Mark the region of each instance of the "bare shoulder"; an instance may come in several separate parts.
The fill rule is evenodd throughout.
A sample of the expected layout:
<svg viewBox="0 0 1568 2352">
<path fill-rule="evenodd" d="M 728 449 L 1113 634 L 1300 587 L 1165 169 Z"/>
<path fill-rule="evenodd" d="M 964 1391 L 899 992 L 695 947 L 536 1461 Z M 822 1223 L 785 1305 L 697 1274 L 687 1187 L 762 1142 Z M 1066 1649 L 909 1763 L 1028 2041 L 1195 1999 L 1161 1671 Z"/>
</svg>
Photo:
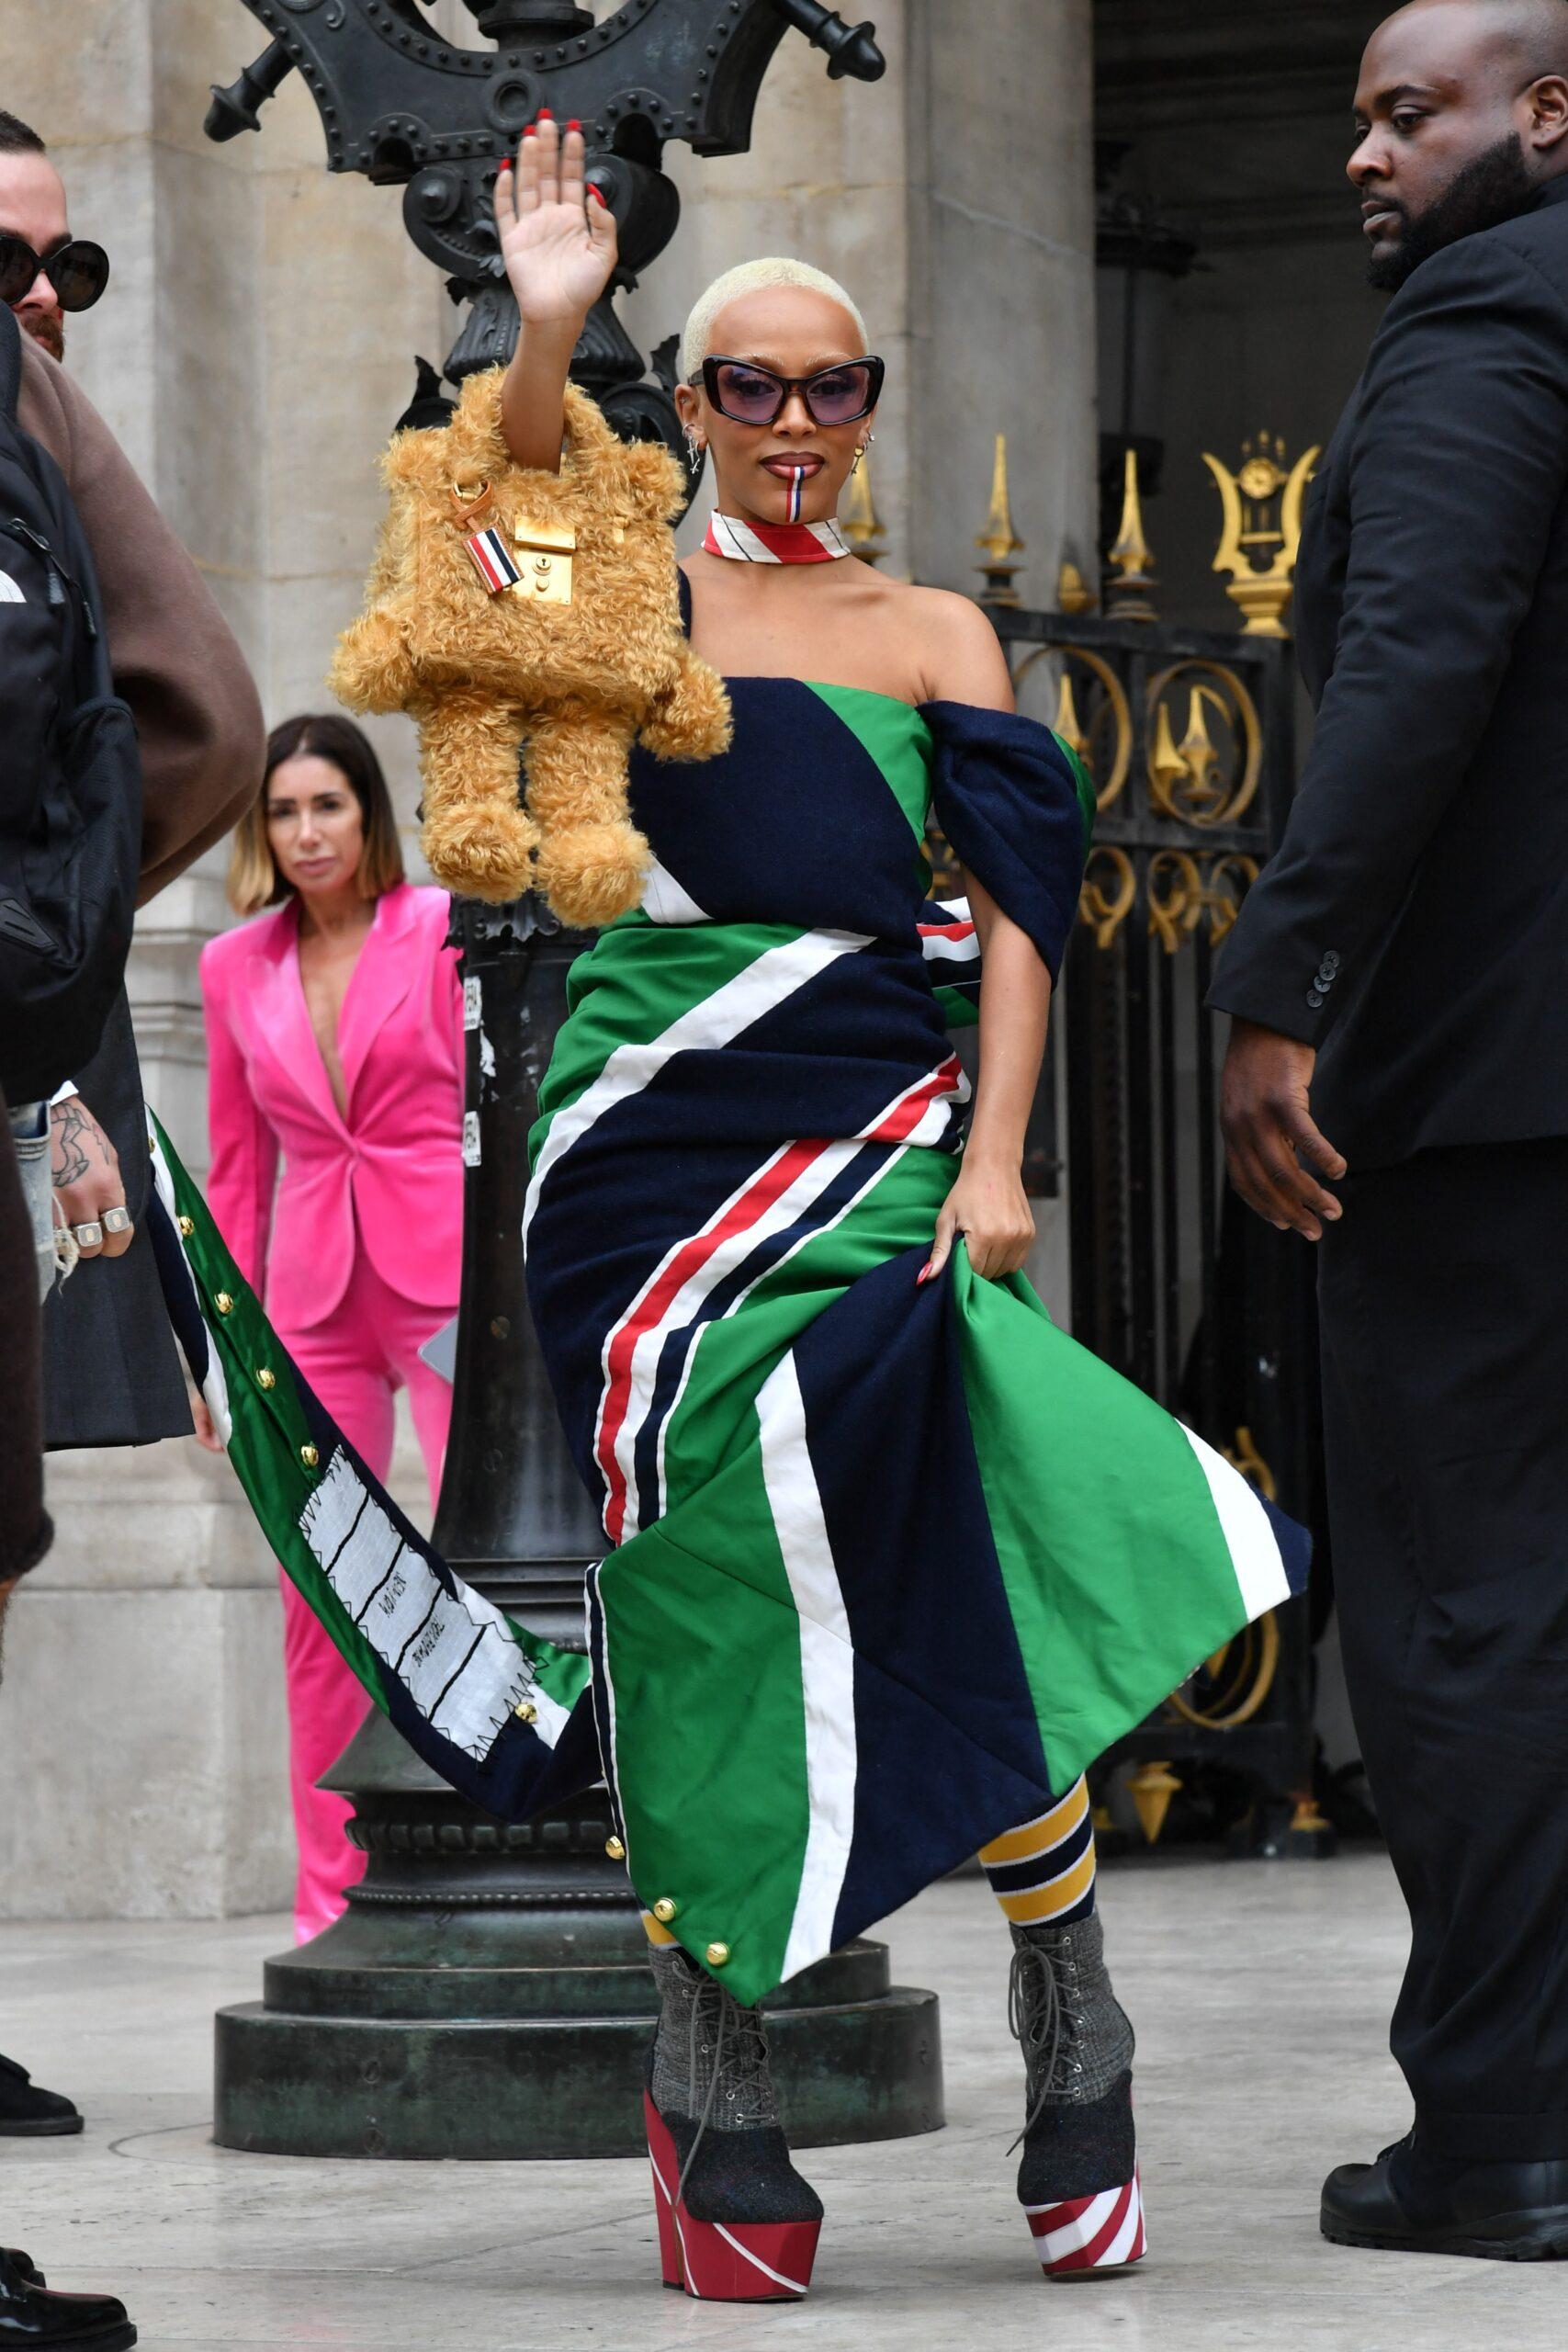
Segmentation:
<svg viewBox="0 0 1568 2352">
<path fill-rule="evenodd" d="M 1012 707 L 1010 676 L 1004 652 L 986 612 L 968 596 L 949 590 L 891 582 L 885 584 L 899 598 L 898 618 L 917 650 L 925 699 L 964 701 L 983 707 Z"/>
</svg>

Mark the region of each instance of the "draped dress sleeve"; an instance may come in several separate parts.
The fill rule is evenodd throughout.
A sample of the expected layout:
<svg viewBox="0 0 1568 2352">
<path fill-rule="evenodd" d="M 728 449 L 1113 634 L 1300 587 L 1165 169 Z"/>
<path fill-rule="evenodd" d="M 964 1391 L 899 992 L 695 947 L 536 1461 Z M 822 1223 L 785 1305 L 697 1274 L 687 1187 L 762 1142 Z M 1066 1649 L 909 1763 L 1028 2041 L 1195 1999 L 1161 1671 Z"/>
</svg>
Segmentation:
<svg viewBox="0 0 1568 2352">
<path fill-rule="evenodd" d="M 1078 755 L 1048 728 L 1029 717 L 948 701 L 934 701 L 920 708 L 932 741 L 932 798 L 934 818 L 959 864 L 987 889 L 1002 912 L 1030 937 L 1055 982 L 1071 933 L 1095 814 L 1094 788 Z M 981 977 L 978 943 L 967 901 L 960 898 L 929 901 L 919 925 L 933 987 L 955 1025 L 973 1017 Z"/>
</svg>

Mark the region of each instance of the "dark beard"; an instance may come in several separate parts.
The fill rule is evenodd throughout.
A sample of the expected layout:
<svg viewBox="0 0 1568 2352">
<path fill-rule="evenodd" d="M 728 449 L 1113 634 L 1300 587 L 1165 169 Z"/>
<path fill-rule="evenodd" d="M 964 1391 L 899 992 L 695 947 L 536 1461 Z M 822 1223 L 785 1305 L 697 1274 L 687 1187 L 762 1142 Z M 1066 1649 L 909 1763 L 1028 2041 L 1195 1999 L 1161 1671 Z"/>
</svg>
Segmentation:
<svg viewBox="0 0 1568 2352">
<path fill-rule="evenodd" d="M 63 362 L 65 345 L 63 314 L 58 311 L 28 312 L 26 316 L 18 315 L 18 322 L 31 338 L 37 341 L 58 362 Z"/>
<path fill-rule="evenodd" d="M 1528 209 L 1538 190 L 1527 165 L 1521 137 L 1515 131 L 1466 164 L 1447 188 L 1424 213 L 1413 218 L 1402 213 L 1404 228 L 1397 244 L 1391 251 L 1372 256 L 1368 265 L 1368 282 L 1380 291 L 1397 292 L 1424 260 L 1464 236 L 1499 225 Z"/>
</svg>

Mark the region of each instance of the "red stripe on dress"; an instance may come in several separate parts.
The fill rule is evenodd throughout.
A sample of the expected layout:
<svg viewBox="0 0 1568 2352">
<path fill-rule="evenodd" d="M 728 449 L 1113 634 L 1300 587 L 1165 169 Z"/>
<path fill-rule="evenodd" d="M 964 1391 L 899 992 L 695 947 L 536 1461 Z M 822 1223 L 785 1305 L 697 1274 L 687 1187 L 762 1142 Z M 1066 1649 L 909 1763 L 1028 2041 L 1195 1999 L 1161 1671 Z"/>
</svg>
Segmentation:
<svg viewBox="0 0 1568 2352">
<path fill-rule="evenodd" d="M 972 920 L 951 924 L 917 924 L 918 934 L 923 938 L 931 937 L 955 941 L 973 936 L 976 927 Z"/>
<path fill-rule="evenodd" d="M 604 1521 L 611 1543 L 619 1544 L 623 1534 L 626 1497 L 626 1478 L 615 1451 L 629 1402 L 633 1358 L 638 1340 L 658 1323 L 686 1281 L 697 1272 L 725 1240 L 752 1226 L 829 1146 L 828 1139 L 795 1143 L 780 1153 L 716 1226 L 688 1241 L 667 1265 L 613 1337 L 607 1357 L 607 1387 L 595 1451 L 609 1493 Z"/>
<path fill-rule="evenodd" d="M 613 1544 L 622 1542 L 627 1497 L 626 1480 L 615 1448 L 629 1408 L 633 1363 L 638 1340 L 656 1327 L 685 1283 L 696 1274 L 726 1240 L 753 1226 L 831 1145 L 832 1138 L 798 1141 L 776 1155 L 716 1225 L 684 1243 L 632 1308 L 612 1338 L 606 1355 L 606 1378 L 594 1453 L 608 1491 L 604 1522 Z M 953 1091 L 962 1076 L 962 1063 L 953 1055 L 937 1070 L 895 1101 L 873 1126 L 852 1140 L 900 1141 L 913 1130 L 932 1102 Z"/>
<path fill-rule="evenodd" d="M 869 1141 L 897 1141 L 908 1136 L 935 1102 L 954 1091 L 962 1077 L 962 1065 L 955 1055 L 904 1097 L 865 1135 Z"/>
</svg>

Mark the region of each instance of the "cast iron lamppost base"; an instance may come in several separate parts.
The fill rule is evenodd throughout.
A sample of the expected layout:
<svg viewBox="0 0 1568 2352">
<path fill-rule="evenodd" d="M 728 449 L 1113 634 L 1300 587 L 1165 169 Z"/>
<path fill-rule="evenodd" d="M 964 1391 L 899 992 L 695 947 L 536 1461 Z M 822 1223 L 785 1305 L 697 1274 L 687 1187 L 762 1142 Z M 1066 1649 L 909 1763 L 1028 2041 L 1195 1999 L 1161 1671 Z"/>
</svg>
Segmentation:
<svg viewBox="0 0 1568 2352">
<path fill-rule="evenodd" d="M 610 1817 L 601 1796 L 525 1826 L 491 1822 L 432 1780 L 388 1724 L 376 1715 L 330 1778 L 355 1795 L 357 1834 L 370 1853 L 367 1876 L 342 1920 L 309 1945 L 266 1963 L 263 2002 L 225 2010 L 218 2018 L 219 2143 L 233 2148 L 313 2156 L 494 2159 L 626 2156 L 640 2152 L 642 2069 L 656 2007 L 645 1938 L 623 1868 L 605 1856 Z M 859 1941 L 783 1987 L 770 2016 L 781 2108 L 793 2141 L 803 2145 L 902 2137 L 937 2128 L 943 2117 L 936 1995 L 891 1987 L 886 1947 Z"/>
<path fill-rule="evenodd" d="M 222 2011 L 217 2020 L 215 2139 L 227 2147 L 304 2155 L 511 2158 L 634 2154 L 639 2146 L 641 2067 L 656 2007 L 645 1939 L 603 1792 L 521 1826 L 487 1817 L 429 1773 L 385 1719 L 374 1712 L 326 1780 L 355 1804 L 351 1834 L 368 1856 L 365 1878 L 333 1928 L 265 1966 L 263 2001 Z M 464 1258 L 452 1430 L 434 1536 L 445 1557 L 498 1604 L 552 1640 L 581 1641 L 583 1571 L 603 1551 L 601 1532 L 561 1435 L 525 1299 L 520 1223 L 527 1136 L 575 955 L 584 945 L 530 899 L 514 908 L 455 907 L 454 936 L 463 947 L 468 1045 Z M 901 2137 L 939 2129 L 943 2120 L 938 2001 L 932 1993 L 890 1987 L 886 1948 L 860 1941 L 781 1988 L 773 2030 L 781 2108 L 800 2144 Z"/>
</svg>

